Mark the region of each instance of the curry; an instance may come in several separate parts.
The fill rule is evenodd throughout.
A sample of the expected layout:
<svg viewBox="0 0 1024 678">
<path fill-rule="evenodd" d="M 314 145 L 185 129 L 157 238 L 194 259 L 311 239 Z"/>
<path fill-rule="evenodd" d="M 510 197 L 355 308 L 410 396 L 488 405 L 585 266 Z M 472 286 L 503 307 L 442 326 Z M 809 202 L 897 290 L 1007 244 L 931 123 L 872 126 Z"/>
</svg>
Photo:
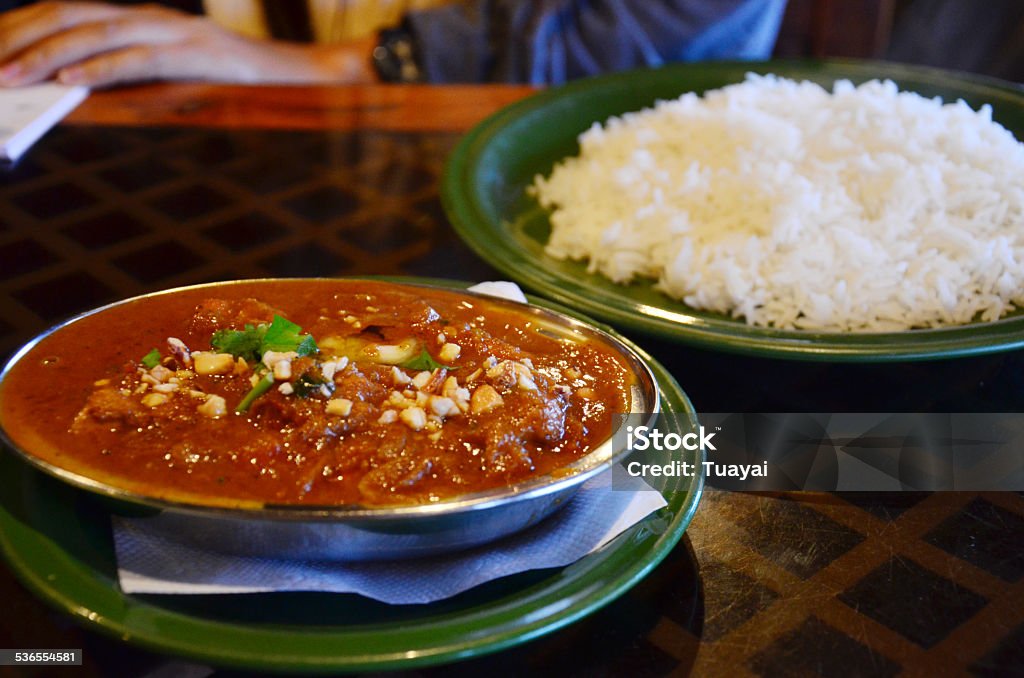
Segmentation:
<svg viewBox="0 0 1024 678">
<path fill-rule="evenodd" d="M 276 280 L 184 289 L 125 302 L 86 316 L 46 336 L 12 366 L 0 386 L 0 424 L 14 444 L 50 465 L 144 496 L 207 505 L 343 505 L 390 506 L 438 502 L 465 494 L 508 486 L 557 471 L 590 452 L 611 434 L 613 414 L 628 410 L 630 371 L 613 349 L 595 341 L 571 341 L 553 335 L 512 305 L 443 290 L 373 281 Z"/>
</svg>

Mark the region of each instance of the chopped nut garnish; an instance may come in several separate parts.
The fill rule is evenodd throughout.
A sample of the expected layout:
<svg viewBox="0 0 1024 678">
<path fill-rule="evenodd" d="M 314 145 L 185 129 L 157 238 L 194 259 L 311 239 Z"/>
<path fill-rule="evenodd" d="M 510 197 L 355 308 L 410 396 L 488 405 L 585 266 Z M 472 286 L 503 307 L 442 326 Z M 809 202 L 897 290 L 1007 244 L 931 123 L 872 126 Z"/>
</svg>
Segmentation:
<svg viewBox="0 0 1024 678">
<path fill-rule="evenodd" d="M 437 338 L 437 342 L 440 346 L 441 345 L 445 344 L 447 342 L 447 338 L 445 334 L 443 333 L 438 333 Z"/>
<path fill-rule="evenodd" d="M 196 409 L 199 413 L 211 418 L 215 418 L 223 416 L 227 413 L 227 408 L 225 399 L 218 395 L 211 394 L 207 396 L 206 400 Z"/>
<path fill-rule="evenodd" d="M 517 379 L 517 386 L 522 390 L 536 391 L 538 388 L 533 378 L 532 373 L 528 367 L 521 363 L 513 363 L 513 364 Z"/>
<path fill-rule="evenodd" d="M 266 351 L 263 355 L 262 360 L 265 365 L 272 370 L 275 380 L 286 380 L 290 379 L 292 374 L 291 367 L 291 361 L 299 356 L 295 351 L 284 352 L 270 351 Z"/>
<path fill-rule="evenodd" d="M 285 395 L 292 395 L 294 392 L 294 388 L 290 382 L 284 382 L 278 386 L 278 391 Z"/>
<path fill-rule="evenodd" d="M 280 360 L 274 363 L 273 369 L 274 379 L 281 381 L 290 379 L 292 375 L 291 362 L 287 360 Z"/>
<path fill-rule="evenodd" d="M 483 384 L 473 392 L 470 403 L 470 408 L 473 414 L 485 413 L 497 407 L 501 406 L 504 402 L 502 397 L 495 388 L 487 384 Z"/>
<path fill-rule="evenodd" d="M 483 370 L 479 368 L 473 372 L 468 375 L 464 381 L 468 384 L 474 382 L 481 375 Z"/>
<path fill-rule="evenodd" d="M 191 353 L 183 341 L 175 337 L 167 337 L 167 344 L 170 352 L 179 362 L 181 366 L 187 368 L 192 365 Z"/>
<path fill-rule="evenodd" d="M 440 417 L 448 416 L 452 413 L 459 413 L 458 408 L 454 400 L 450 398 L 441 396 L 436 396 L 432 395 L 426 400 L 430 411 Z"/>
<path fill-rule="evenodd" d="M 447 376 L 447 368 L 436 368 L 431 374 L 430 380 L 419 389 L 429 394 L 437 392 L 442 386 Z"/>
<path fill-rule="evenodd" d="M 393 382 L 397 385 L 405 385 L 412 382 L 412 378 L 408 376 L 405 372 L 396 366 L 392 366 L 392 376 Z"/>
<path fill-rule="evenodd" d="M 444 382 L 441 389 L 441 393 L 443 396 L 454 400 L 456 397 L 456 393 L 459 388 L 457 380 L 454 376 L 448 376 Z"/>
<path fill-rule="evenodd" d="M 413 430 L 418 431 L 424 428 L 427 422 L 426 414 L 422 408 L 418 407 L 410 407 L 399 412 L 399 416 L 406 425 Z"/>
<path fill-rule="evenodd" d="M 153 391 L 161 393 L 171 393 L 176 391 L 179 389 L 179 385 L 175 383 L 164 383 L 153 386 Z"/>
<path fill-rule="evenodd" d="M 347 417 L 351 412 L 353 404 L 353 401 L 345 398 L 338 398 L 334 399 L 328 400 L 326 407 L 326 413 L 332 415 Z"/>
<path fill-rule="evenodd" d="M 152 393 L 144 396 L 142 399 L 142 404 L 147 407 L 154 408 L 167 402 L 169 398 L 166 394 L 158 393 Z"/>
<path fill-rule="evenodd" d="M 496 388 L 504 390 L 512 387 L 517 381 L 517 376 L 513 361 L 505 360 L 487 369 L 486 374 Z"/>
<path fill-rule="evenodd" d="M 432 373 L 428 371 L 420 371 L 411 381 L 412 385 L 417 389 L 422 389 L 430 380 Z"/>
<path fill-rule="evenodd" d="M 409 399 L 403 394 L 397 391 L 392 391 L 386 403 L 395 407 L 403 409 L 411 406 L 415 404 L 414 401 Z"/>
<path fill-rule="evenodd" d="M 247 362 L 244 358 L 240 357 L 236 361 L 234 369 L 234 374 L 238 375 L 242 375 L 248 373 L 249 367 Z"/>
<path fill-rule="evenodd" d="M 108 379 L 101 379 L 96 381 L 95 382 L 94 380 L 93 385 L 99 387 L 106 386 L 110 384 L 110 380 Z"/>
<path fill-rule="evenodd" d="M 334 376 L 338 369 L 338 362 L 331 360 L 323 362 L 320 367 L 323 378 L 328 381 L 333 381 Z"/>
<path fill-rule="evenodd" d="M 453 343 L 445 343 L 440 350 L 438 355 L 441 360 L 449 363 L 457 359 L 461 352 L 461 346 Z"/>
<path fill-rule="evenodd" d="M 398 414 L 396 410 L 392 410 L 384 410 L 381 415 L 378 419 L 378 423 L 383 424 L 387 424 L 394 423 L 398 418 Z"/>
<path fill-rule="evenodd" d="M 235 368 L 235 358 L 231 354 L 223 353 L 201 352 L 193 352 L 192 356 L 195 372 L 200 375 L 208 375 L 227 374 L 233 372 Z"/>
<path fill-rule="evenodd" d="M 152 376 L 160 382 L 166 382 L 170 377 L 174 375 L 174 371 L 162 365 L 157 365 L 149 370 L 150 375 Z"/>
</svg>

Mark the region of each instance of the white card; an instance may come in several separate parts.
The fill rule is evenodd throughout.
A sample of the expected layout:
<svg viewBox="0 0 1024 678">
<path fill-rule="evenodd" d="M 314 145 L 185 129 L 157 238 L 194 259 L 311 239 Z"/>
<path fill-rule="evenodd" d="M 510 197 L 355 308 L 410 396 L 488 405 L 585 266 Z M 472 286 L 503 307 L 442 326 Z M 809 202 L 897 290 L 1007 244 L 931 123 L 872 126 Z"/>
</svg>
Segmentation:
<svg viewBox="0 0 1024 678">
<path fill-rule="evenodd" d="M 86 98 L 89 92 L 88 88 L 80 86 L 67 86 L 54 83 L 46 83 L 29 87 L 0 88 L 0 161 L 14 162 L 47 131 Z"/>
</svg>

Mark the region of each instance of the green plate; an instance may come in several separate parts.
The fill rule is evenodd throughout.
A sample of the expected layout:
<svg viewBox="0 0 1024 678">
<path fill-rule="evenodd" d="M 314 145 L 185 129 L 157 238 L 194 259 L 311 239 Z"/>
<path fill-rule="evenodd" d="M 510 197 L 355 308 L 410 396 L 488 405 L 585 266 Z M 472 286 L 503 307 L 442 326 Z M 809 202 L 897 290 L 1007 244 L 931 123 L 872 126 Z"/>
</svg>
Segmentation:
<svg viewBox="0 0 1024 678">
<path fill-rule="evenodd" d="M 675 478 L 660 488 L 669 505 L 628 530 L 606 546 L 567 567 L 526 572 L 485 584 L 448 600 L 426 605 L 392 606 L 351 594 L 289 593 L 242 595 L 161 596 L 125 595 L 118 587 L 110 522 L 110 504 L 32 469 L 5 450 L 0 456 L 0 548 L 13 571 L 36 594 L 89 627 L 140 646 L 215 664 L 265 671 L 332 672 L 405 668 L 446 662 L 507 648 L 563 627 L 604 606 L 633 586 L 661 561 L 680 539 L 695 512 L 704 478 Z M 696 427 L 696 415 L 689 400 L 669 373 L 641 350 L 630 344 L 650 364 L 662 391 L 662 410 L 677 414 L 680 429 Z M 568 312 L 554 304 L 534 300 L 537 304 Z"/>
<path fill-rule="evenodd" d="M 551 298 L 623 327 L 702 347 L 767 356 L 809 360 L 870 361 L 933 359 L 1007 350 L 1024 346 L 1024 314 L 1018 313 L 997 322 L 893 333 L 834 333 L 756 328 L 724 315 L 696 310 L 655 291 L 650 282 L 622 286 L 586 271 L 585 264 L 555 260 L 542 251 L 551 230 L 546 211 L 524 193 L 536 174 L 548 174 L 556 161 L 579 152 L 575 137 L 595 122 L 691 91 L 700 92 L 742 81 L 747 72 L 767 73 L 829 85 L 842 77 L 858 83 L 875 78 L 891 78 L 903 89 L 947 100 L 963 99 L 973 107 L 991 104 L 994 119 L 1024 140 L 1024 88 L 1000 81 L 932 69 L 891 64 L 850 61 L 813 62 L 718 63 L 669 66 L 584 80 L 543 92 L 508 107 L 480 123 L 460 143 L 448 162 L 442 184 L 442 198 L 447 214 L 461 237 L 484 259 L 519 282 Z"/>
</svg>

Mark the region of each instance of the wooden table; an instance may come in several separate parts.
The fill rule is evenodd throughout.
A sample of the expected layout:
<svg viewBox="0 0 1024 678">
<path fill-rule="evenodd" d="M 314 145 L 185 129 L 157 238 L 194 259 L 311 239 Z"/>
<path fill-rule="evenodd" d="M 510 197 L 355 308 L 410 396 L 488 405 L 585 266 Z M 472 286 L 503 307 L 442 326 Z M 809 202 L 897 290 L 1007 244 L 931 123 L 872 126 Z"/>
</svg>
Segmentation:
<svg viewBox="0 0 1024 678">
<path fill-rule="evenodd" d="M 353 130 L 366 129 L 417 132 L 464 132 L 491 113 L 534 92 L 531 87 L 512 85 L 453 85 L 441 87 L 428 85 L 340 87 L 255 87 L 191 84 L 160 84 L 113 90 L 95 94 L 66 119 L 70 125 L 178 125 L 241 129 L 251 128 L 297 130 Z"/>
<path fill-rule="evenodd" d="M 125 296 L 198 281 L 274 275 L 402 274 L 485 280 L 499 275 L 458 240 L 441 210 L 436 189 L 445 158 L 462 132 L 497 109 L 530 93 L 528 88 L 500 86 L 441 87 L 253 88 L 194 85 L 154 85 L 95 94 L 13 168 L 0 174 L 0 354 L 5 355 L 37 332 L 70 314 Z M 611 675 L 860 674 L 864 675 L 980 673 L 993 676 L 1024 672 L 1024 497 L 1017 493 L 753 494 L 710 490 L 682 542 L 662 565 L 626 596 L 580 623 L 519 648 L 426 673 L 511 674 L 542 670 Z M 737 357 L 635 337 L 672 371 L 702 412 L 1001 412 L 1024 408 L 1024 363 L 1018 353 L 933 363 L 878 365 L 821 365 Z M 97 635 L 38 603 L 6 569 L 0 571 L 0 636 L 3 647 L 84 647 L 87 665 L 73 675 L 145 675 L 170 660 Z"/>
</svg>

